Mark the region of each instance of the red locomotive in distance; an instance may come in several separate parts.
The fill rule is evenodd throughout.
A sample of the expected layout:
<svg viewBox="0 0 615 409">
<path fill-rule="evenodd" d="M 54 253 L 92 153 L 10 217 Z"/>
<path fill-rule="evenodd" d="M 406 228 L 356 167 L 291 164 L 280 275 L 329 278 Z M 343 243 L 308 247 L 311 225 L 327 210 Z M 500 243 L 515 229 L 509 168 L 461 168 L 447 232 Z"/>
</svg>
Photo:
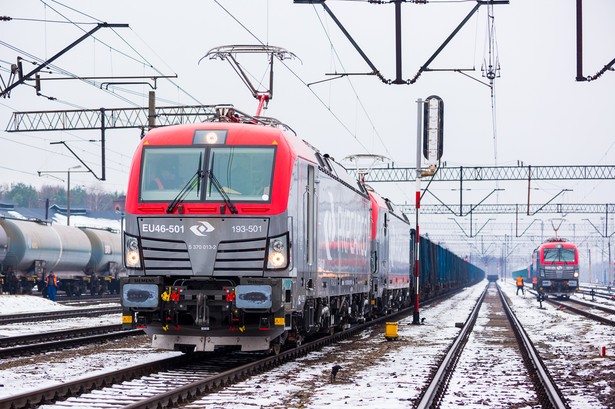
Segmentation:
<svg viewBox="0 0 615 409">
<path fill-rule="evenodd" d="M 579 286 L 579 253 L 576 245 L 563 239 L 558 238 L 554 238 L 546 241 L 536 248 L 532 255 L 532 262 L 530 271 L 534 288 L 541 291 L 546 294 L 558 297 L 567 298 L 577 290 Z"/>
</svg>

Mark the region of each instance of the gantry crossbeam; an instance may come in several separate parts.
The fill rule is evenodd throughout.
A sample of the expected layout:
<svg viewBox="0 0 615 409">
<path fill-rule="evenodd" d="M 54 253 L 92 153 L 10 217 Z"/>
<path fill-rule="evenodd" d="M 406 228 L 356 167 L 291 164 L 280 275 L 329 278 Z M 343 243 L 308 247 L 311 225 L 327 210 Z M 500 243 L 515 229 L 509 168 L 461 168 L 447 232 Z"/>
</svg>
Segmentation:
<svg viewBox="0 0 615 409">
<path fill-rule="evenodd" d="M 544 180 L 600 180 L 604 179 L 615 180 L 615 165 L 587 165 L 535 166 L 529 166 L 495 166 L 473 167 L 442 167 L 437 169 L 435 175 L 421 178 L 425 181 L 439 182 L 446 181 L 450 182 L 479 181 L 521 181 Z M 371 168 L 365 178 L 365 182 L 416 182 L 416 168 Z"/>
<path fill-rule="evenodd" d="M 147 127 L 149 122 L 149 108 L 144 107 L 136 108 L 106 108 L 86 110 L 71 110 L 28 112 L 14 112 L 7 127 L 6 132 L 19 132 L 69 130 L 89 130 L 105 128 L 110 129 L 141 128 Z M 170 125 L 200 122 L 210 119 L 214 116 L 215 112 L 214 106 L 202 105 L 186 106 L 160 107 L 155 108 L 156 126 L 166 126 Z"/>
<path fill-rule="evenodd" d="M 537 204 L 529 206 L 529 213 L 527 204 L 483 204 L 476 206 L 469 204 L 463 205 L 462 214 L 466 215 L 471 212 L 475 214 L 529 214 L 533 215 L 537 213 L 564 214 L 596 214 L 615 213 L 615 204 L 579 204 L 569 203 L 567 204 L 546 204 L 548 205 Z M 450 206 L 438 204 L 432 205 L 421 205 L 420 209 L 422 214 L 455 214 L 458 210 L 458 205 L 452 205 Z M 396 205 L 403 213 L 415 213 L 415 205 Z"/>
</svg>

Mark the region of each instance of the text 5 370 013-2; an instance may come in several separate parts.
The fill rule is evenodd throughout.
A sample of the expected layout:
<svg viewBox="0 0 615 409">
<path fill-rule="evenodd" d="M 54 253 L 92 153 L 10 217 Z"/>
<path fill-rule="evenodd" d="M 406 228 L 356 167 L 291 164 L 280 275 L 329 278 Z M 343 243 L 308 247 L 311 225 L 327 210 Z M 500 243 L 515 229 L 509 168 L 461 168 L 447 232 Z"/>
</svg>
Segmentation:
<svg viewBox="0 0 615 409">
<path fill-rule="evenodd" d="M 215 250 L 217 249 L 217 245 L 213 244 L 202 244 L 204 245 L 198 244 L 188 244 L 188 250 Z"/>
<path fill-rule="evenodd" d="M 149 232 L 150 233 L 167 233 L 171 234 L 184 233 L 184 225 L 173 225 L 151 224 L 147 224 L 143 223 L 141 227 L 142 227 L 142 232 L 145 233 Z"/>
</svg>

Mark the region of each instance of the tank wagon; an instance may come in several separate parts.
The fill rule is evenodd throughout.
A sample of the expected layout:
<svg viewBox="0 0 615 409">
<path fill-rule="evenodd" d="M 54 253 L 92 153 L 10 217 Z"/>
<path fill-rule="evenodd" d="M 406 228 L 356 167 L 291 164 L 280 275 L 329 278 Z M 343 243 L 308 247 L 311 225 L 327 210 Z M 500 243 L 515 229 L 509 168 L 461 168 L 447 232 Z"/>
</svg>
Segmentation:
<svg viewBox="0 0 615 409">
<path fill-rule="evenodd" d="M 576 245 L 562 238 L 551 238 L 540 245 L 532 252 L 532 263 L 530 267 L 530 274 L 532 279 L 533 287 L 545 294 L 563 298 L 567 298 L 577 290 L 579 286 L 579 253 Z"/>
<path fill-rule="evenodd" d="M 142 140 L 133 156 L 127 193 L 123 253 L 128 276 L 120 283 L 124 326 L 142 328 L 151 336 L 153 347 L 186 351 L 212 351 L 222 347 L 234 347 L 245 351 L 266 350 L 278 352 L 285 343 L 299 343 L 310 334 L 325 333 L 410 305 L 412 301 L 412 231 L 408 222 L 390 203 L 350 175 L 341 165 L 269 118 L 250 117 L 225 105 L 210 122 L 153 129 Z M 423 267 L 420 282 L 428 285 L 432 294 L 469 284 L 480 275 L 463 260 L 428 240 L 421 250 L 432 259 L 431 269 Z"/>
<path fill-rule="evenodd" d="M 83 227 L 79 228 L 54 224 L 38 220 L 31 220 L 0 218 L 0 272 L 3 278 L 3 287 L 5 292 L 30 294 L 35 285 L 44 290 L 45 277 L 52 271 L 57 275 L 60 282 L 59 289 L 70 296 L 77 296 L 84 293 L 101 294 L 110 289 L 119 289 L 119 279 L 121 264 L 121 242 L 119 233 L 103 229 Z"/>
</svg>

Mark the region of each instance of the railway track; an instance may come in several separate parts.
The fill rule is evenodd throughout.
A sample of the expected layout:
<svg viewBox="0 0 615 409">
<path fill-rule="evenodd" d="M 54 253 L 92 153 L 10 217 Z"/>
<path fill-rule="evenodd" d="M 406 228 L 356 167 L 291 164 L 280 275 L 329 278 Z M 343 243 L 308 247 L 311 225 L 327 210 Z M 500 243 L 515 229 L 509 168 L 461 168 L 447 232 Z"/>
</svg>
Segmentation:
<svg viewBox="0 0 615 409">
<path fill-rule="evenodd" d="M 142 330 L 123 330 L 121 324 L 110 325 L 54 331 L 50 332 L 0 338 L 0 359 L 17 356 L 21 357 L 49 351 L 56 351 L 60 349 L 65 349 L 93 343 L 99 343 L 120 338 L 144 334 Z"/>
<path fill-rule="evenodd" d="M 121 306 L 115 307 L 102 307 L 59 310 L 34 312 L 15 314 L 0 315 L 0 325 L 23 322 L 56 320 L 77 317 L 94 317 L 103 315 L 121 313 Z"/>
<path fill-rule="evenodd" d="M 615 309 L 583 302 L 579 300 L 559 300 L 547 299 L 546 301 L 550 304 L 555 306 L 559 309 L 569 311 L 605 325 L 615 327 L 615 321 L 612 316 L 615 315 Z M 600 311 L 600 314 L 595 313 L 596 310 Z M 608 317 L 604 315 L 609 315 Z"/>
<path fill-rule="evenodd" d="M 116 407 L 163 407 L 173 402 L 184 408 L 222 407 L 250 407 L 257 402 L 264 407 L 324 407 L 334 402 L 352 407 L 416 407 L 421 391 L 443 355 L 460 331 L 454 324 L 466 321 L 472 310 L 474 302 L 485 288 L 477 286 L 468 294 L 450 297 L 441 304 L 424 304 L 421 316 L 426 318 L 425 325 L 411 325 L 412 318 L 399 317 L 400 338 L 393 342 L 384 340 L 384 323 L 360 330 L 351 338 L 338 340 L 321 350 L 315 349 L 305 357 L 296 356 L 285 363 L 270 356 L 277 363 L 270 365 L 261 363 L 261 367 L 232 368 L 206 374 L 194 384 L 188 364 L 177 361 L 167 366 L 172 372 L 152 368 L 144 369 L 140 375 L 113 368 L 107 379 L 91 376 L 88 384 L 73 384 L 79 378 L 88 378 L 82 374 L 72 375 L 67 371 L 65 379 L 55 376 L 40 382 L 54 397 L 46 397 L 44 408 L 101 408 L 101 403 L 96 397 L 103 396 Z M 605 389 L 615 384 L 609 373 L 611 359 L 607 357 L 597 358 L 597 349 L 587 349 L 587 342 L 578 341 L 613 330 L 603 325 L 589 324 L 588 320 L 547 305 L 541 310 L 533 297 L 514 296 L 513 289 L 508 295 L 514 303 L 513 309 L 536 344 L 551 373 L 574 409 L 590 407 L 601 408 L 614 407 Z M 519 365 L 521 359 L 506 352 L 503 342 L 485 340 L 500 332 L 498 321 L 503 317 L 503 312 L 490 320 L 479 315 L 475 330 L 485 338 L 480 349 L 496 350 L 485 358 L 485 365 L 506 370 L 512 367 L 510 363 L 502 364 L 497 361 L 504 359 Z M 457 392 L 474 388 L 476 384 L 485 389 L 490 376 L 482 373 L 473 378 L 455 377 L 449 383 Z M 135 362 L 135 354 L 147 354 L 147 343 L 139 341 L 140 345 L 122 347 L 107 359 Z M 506 387 L 517 392 L 533 387 L 532 382 L 518 383 Z M 477 373 L 478 355 L 470 357 L 471 365 L 466 373 Z M 170 381 L 183 372 L 188 374 L 183 386 Z M 335 381 L 329 378 L 334 364 L 342 367 Z M 58 360 L 65 361 L 71 352 L 58 352 Z M 498 407 L 498 402 L 483 401 L 483 407 Z M 148 402 L 133 400 L 132 395 L 147 396 Z M 48 372 L 43 364 L 32 370 Z M 104 356 L 92 359 L 92 365 L 106 358 Z M 519 380 L 513 376 L 506 378 L 497 375 L 498 379 Z M 151 378 L 151 386 L 142 387 Z M 70 383 L 70 391 L 62 390 Z M 464 368 L 461 360 L 457 368 Z M 515 366 L 511 371 L 518 376 Z M 63 383 L 54 387 L 52 382 Z"/>
<path fill-rule="evenodd" d="M 102 374 L 14 396 L 0 400 L 0 409 L 19 409 L 44 404 L 49 407 L 49 403 L 58 401 L 58 407 L 74 406 L 81 409 L 92 408 L 155 408 L 166 407 L 190 400 L 242 380 L 251 375 L 265 371 L 303 356 L 312 351 L 345 339 L 371 326 L 381 324 L 386 320 L 409 311 L 403 311 L 391 316 L 385 317 L 355 326 L 347 330 L 318 339 L 273 356 L 258 354 L 238 353 L 222 355 L 218 354 L 190 354 L 146 365 L 139 365 L 109 374 Z"/>
<path fill-rule="evenodd" d="M 559 408 L 568 408 L 565 398 L 553 380 L 536 349 L 512 311 L 499 287 L 494 283 L 487 286 L 457 338 L 450 348 L 418 402 L 417 408 L 455 407 L 459 405 L 478 404 L 493 406 L 509 407 L 523 405 Z"/>
</svg>

